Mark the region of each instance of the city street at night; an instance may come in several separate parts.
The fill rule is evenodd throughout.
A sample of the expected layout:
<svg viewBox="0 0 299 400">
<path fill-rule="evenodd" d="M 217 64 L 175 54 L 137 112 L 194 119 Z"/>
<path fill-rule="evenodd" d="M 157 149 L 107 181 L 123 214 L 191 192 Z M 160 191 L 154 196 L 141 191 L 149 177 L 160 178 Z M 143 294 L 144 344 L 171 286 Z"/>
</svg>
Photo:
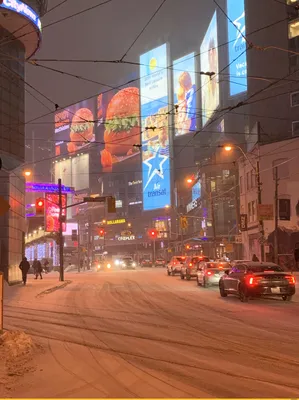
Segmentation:
<svg viewBox="0 0 299 400">
<path fill-rule="evenodd" d="M 27 372 L 13 377 L 5 385 L 0 381 L 0 393 L 9 397 L 240 397 L 299 397 L 298 371 L 299 365 L 299 355 L 296 349 L 299 338 L 298 320 L 299 306 L 299 294 L 294 295 L 292 302 L 285 302 L 280 299 L 256 299 L 244 304 L 236 297 L 221 298 L 217 287 L 205 289 L 197 286 L 195 281 L 182 281 L 179 276 L 168 277 L 164 268 L 125 271 L 66 273 L 64 284 L 58 281 L 58 274 L 52 273 L 45 276 L 43 280 L 34 280 L 31 274 L 27 286 L 5 287 L 4 306 L 4 326 L 7 331 L 23 331 L 31 337 L 36 349 L 29 363 Z"/>
</svg>

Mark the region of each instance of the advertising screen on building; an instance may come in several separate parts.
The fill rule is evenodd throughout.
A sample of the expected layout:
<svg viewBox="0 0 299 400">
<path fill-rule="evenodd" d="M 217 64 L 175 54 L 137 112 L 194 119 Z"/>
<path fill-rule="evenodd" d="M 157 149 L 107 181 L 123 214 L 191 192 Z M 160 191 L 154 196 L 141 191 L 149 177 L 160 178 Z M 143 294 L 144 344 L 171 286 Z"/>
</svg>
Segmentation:
<svg viewBox="0 0 299 400">
<path fill-rule="evenodd" d="M 55 152 L 56 156 L 64 155 L 68 153 L 74 153 L 86 147 L 95 141 L 95 99 L 93 98 L 81 102 L 71 106 L 55 114 Z"/>
<path fill-rule="evenodd" d="M 46 193 L 45 196 L 45 231 L 48 232 L 59 232 L 59 198 L 58 194 Z M 62 195 L 62 207 L 66 207 L 67 203 L 67 197 L 66 195 Z M 66 230 L 66 224 L 64 223 L 62 224 L 63 232 L 67 231 Z M 62 216 L 66 216 L 66 211 L 65 208 L 62 212 Z"/>
<path fill-rule="evenodd" d="M 173 73 L 174 95 L 174 103 L 177 107 L 175 115 L 175 136 L 179 136 L 196 130 L 196 84 L 195 61 L 194 52 L 173 62 Z"/>
<path fill-rule="evenodd" d="M 229 61 L 230 65 L 230 95 L 233 96 L 248 90 L 247 89 L 247 65 L 246 42 L 242 35 L 246 36 L 245 9 L 245 0 L 227 0 L 227 12 L 228 16 L 234 23 L 228 22 Z"/>
<path fill-rule="evenodd" d="M 97 141 L 104 142 L 100 149 L 100 153 L 99 160 L 101 169 L 107 172 L 112 171 L 117 171 L 121 172 L 129 170 L 131 165 L 136 170 L 136 164 L 140 164 L 140 146 L 141 140 L 140 117 L 140 103 L 139 88 L 135 87 L 126 87 L 113 93 L 100 94 L 97 99 Z"/>
<path fill-rule="evenodd" d="M 142 148 L 143 198 L 143 206 L 144 210 L 153 210 L 163 208 L 171 202 L 170 187 L 170 168 L 169 145 L 168 112 L 168 105 L 169 101 L 168 90 L 167 49 L 167 45 L 165 44 L 140 56 L 140 83 L 141 87 L 140 91 L 141 113 Z"/>
<path fill-rule="evenodd" d="M 218 74 L 219 70 L 218 47 L 217 12 L 215 12 L 200 48 L 201 71 L 213 73 L 213 76 L 203 75 L 201 76 L 202 94 L 202 125 L 204 126 L 211 118 L 219 105 L 219 79 Z"/>
<path fill-rule="evenodd" d="M 192 188 L 192 201 L 196 200 L 201 197 L 201 183 L 199 180 Z"/>
<path fill-rule="evenodd" d="M 64 185 L 72 187 L 77 191 L 89 188 L 89 154 L 84 154 L 76 157 L 61 160 L 54 164 L 54 168 L 55 182 L 61 179 Z"/>
</svg>

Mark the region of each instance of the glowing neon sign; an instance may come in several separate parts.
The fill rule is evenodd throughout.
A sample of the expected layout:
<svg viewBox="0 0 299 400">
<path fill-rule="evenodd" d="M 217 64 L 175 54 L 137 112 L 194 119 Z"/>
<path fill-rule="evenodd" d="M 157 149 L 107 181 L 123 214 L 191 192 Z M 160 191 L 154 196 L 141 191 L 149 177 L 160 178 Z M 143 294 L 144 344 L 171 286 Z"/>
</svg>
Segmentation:
<svg viewBox="0 0 299 400">
<path fill-rule="evenodd" d="M 3 0 L 2 4 L 0 4 L 0 7 L 13 11 L 25 17 L 31 21 L 33 22 L 33 23 L 38 29 L 40 32 L 42 29 L 42 27 L 40 19 L 37 13 L 30 7 L 26 4 L 19 0 Z"/>
<path fill-rule="evenodd" d="M 58 186 L 57 184 L 45 183 L 38 183 L 26 182 L 26 192 L 43 192 L 54 193 L 58 193 Z M 74 188 L 62 185 L 62 193 L 74 193 Z"/>
</svg>

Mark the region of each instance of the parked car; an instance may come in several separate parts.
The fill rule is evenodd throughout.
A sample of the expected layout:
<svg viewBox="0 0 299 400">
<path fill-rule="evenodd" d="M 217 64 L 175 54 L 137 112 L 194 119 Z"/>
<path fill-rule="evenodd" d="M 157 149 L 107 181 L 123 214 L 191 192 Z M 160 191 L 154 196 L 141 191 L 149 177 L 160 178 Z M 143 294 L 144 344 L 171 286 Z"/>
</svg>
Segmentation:
<svg viewBox="0 0 299 400">
<path fill-rule="evenodd" d="M 231 267 L 233 267 L 240 264 L 246 263 L 250 263 L 252 261 L 250 260 L 234 260 L 230 262 Z"/>
<path fill-rule="evenodd" d="M 188 281 L 192 278 L 196 278 L 198 270 L 200 263 L 209 261 L 209 258 L 205 256 L 187 256 L 185 260 L 181 269 L 181 278 L 182 280 L 186 278 Z"/>
<path fill-rule="evenodd" d="M 158 260 L 157 258 L 154 264 L 155 267 L 165 267 L 166 265 L 166 260 L 162 258 L 158 258 Z"/>
<path fill-rule="evenodd" d="M 230 269 L 230 264 L 227 262 L 202 262 L 199 266 L 197 273 L 197 282 L 198 286 L 201 286 L 205 288 L 209 286 L 218 285 L 219 283 L 220 278 L 225 274 L 225 271 Z"/>
<path fill-rule="evenodd" d="M 180 274 L 181 270 L 181 268 L 186 258 L 185 256 L 173 256 L 167 266 L 167 274 L 170 275 L 174 276 L 176 274 Z"/>
<path fill-rule="evenodd" d="M 233 294 L 238 296 L 242 302 L 247 302 L 250 297 L 280 296 L 285 301 L 291 301 L 292 297 L 295 293 L 295 285 L 296 281 L 295 276 L 286 272 L 279 266 L 273 263 L 259 262 L 245 262 L 242 264 L 238 264 L 224 274 L 219 281 L 219 288 L 221 297 L 227 297 L 228 294 Z"/>
<path fill-rule="evenodd" d="M 140 264 L 142 268 L 143 267 L 152 267 L 152 261 L 149 259 L 143 259 Z"/>
</svg>

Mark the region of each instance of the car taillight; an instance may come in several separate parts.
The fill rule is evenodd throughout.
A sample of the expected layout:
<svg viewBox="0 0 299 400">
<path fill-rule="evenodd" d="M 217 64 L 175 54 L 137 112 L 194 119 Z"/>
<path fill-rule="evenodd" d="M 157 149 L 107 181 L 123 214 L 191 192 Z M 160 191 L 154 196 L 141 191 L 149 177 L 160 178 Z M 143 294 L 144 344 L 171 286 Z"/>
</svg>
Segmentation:
<svg viewBox="0 0 299 400">
<path fill-rule="evenodd" d="M 295 276 L 289 275 L 287 276 L 286 277 L 287 281 L 288 279 L 289 284 L 294 285 L 295 285 L 296 281 Z"/>
<path fill-rule="evenodd" d="M 190 267 L 194 266 L 193 265 L 190 261 L 189 266 Z"/>
<path fill-rule="evenodd" d="M 212 275 L 213 274 L 210 270 L 209 272 L 208 270 L 207 275 Z"/>
<path fill-rule="evenodd" d="M 254 286 L 258 285 L 259 281 L 263 278 L 259 277 L 248 277 L 247 282 L 249 286 Z"/>
</svg>

